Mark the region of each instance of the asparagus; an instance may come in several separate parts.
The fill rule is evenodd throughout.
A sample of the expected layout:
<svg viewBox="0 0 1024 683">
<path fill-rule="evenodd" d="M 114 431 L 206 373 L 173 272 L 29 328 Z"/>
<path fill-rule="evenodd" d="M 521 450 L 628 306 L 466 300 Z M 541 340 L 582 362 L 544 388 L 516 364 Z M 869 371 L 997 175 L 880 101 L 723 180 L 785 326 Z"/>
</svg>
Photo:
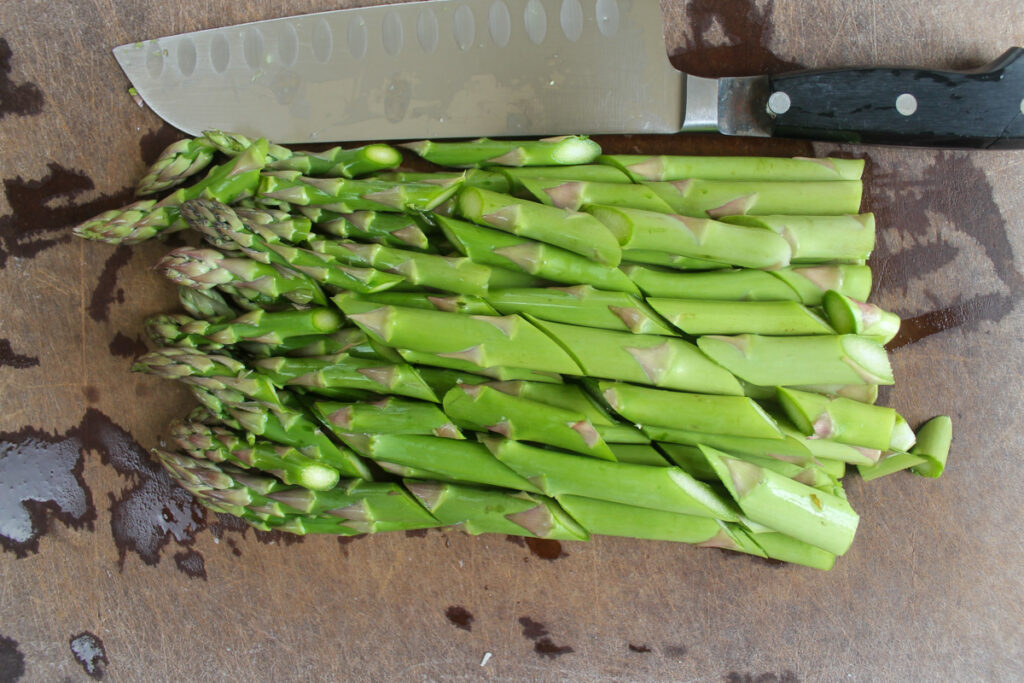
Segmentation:
<svg viewBox="0 0 1024 683">
<path fill-rule="evenodd" d="M 439 399 L 414 368 L 405 363 L 358 358 L 343 352 L 331 356 L 294 358 L 290 357 L 272 357 L 252 361 L 252 367 L 279 387 L 300 387 L 314 393 L 332 396 L 337 389 L 353 389 L 384 394 L 395 394 L 435 402 Z"/>
<path fill-rule="evenodd" d="M 383 170 L 397 168 L 402 160 L 401 152 L 388 145 L 378 143 L 350 149 L 336 147 L 320 152 L 293 151 L 290 156 L 278 159 L 268 164 L 269 169 L 296 171 L 308 176 L 355 178 Z"/>
<path fill-rule="evenodd" d="M 519 178 L 519 184 L 535 200 L 546 205 L 573 211 L 579 211 L 590 205 L 603 205 L 630 208 L 663 213 L 673 213 L 672 207 L 650 188 L 643 185 L 613 182 L 607 183 L 588 181 L 541 178 Z"/>
<path fill-rule="evenodd" d="M 349 213 L 360 210 L 386 211 L 431 210 L 453 195 L 461 185 L 461 179 L 447 180 L 443 182 L 403 183 L 373 179 L 318 178 L 303 176 L 299 171 L 265 171 L 260 176 L 257 200 L 266 204 L 281 202 L 298 206 L 317 206 L 342 213 Z"/>
<path fill-rule="evenodd" d="M 872 274 L 869 267 L 861 265 L 824 265 L 822 266 L 795 267 L 773 271 L 773 275 L 783 280 L 798 293 L 800 302 L 809 306 L 818 306 L 822 304 L 825 292 L 833 290 L 856 299 L 867 300 L 872 284 Z"/>
<path fill-rule="evenodd" d="M 933 478 L 942 476 L 952 439 L 952 424 L 949 416 L 937 416 L 924 424 L 917 432 L 917 442 L 909 452 L 894 451 L 886 454 L 875 463 L 857 467 L 861 476 L 866 481 L 907 469 L 922 476 Z"/>
<path fill-rule="evenodd" d="M 693 273 L 661 271 L 641 266 L 627 266 L 622 269 L 644 293 L 650 296 L 684 299 L 700 299 L 742 301 L 797 301 L 808 306 L 816 306 L 822 303 L 824 293 L 831 289 L 855 298 L 865 299 L 871 287 L 871 271 L 867 266 L 845 265 L 785 268 L 770 272 L 745 269 L 730 269 Z"/>
<path fill-rule="evenodd" d="M 495 533 L 567 540 L 588 540 L 589 534 L 552 499 L 536 495 L 448 483 L 415 481 L 406 480 L 405 486 L 433 516 L 444 524 L 455 526 L 471 534 Z"/>
<path fill-rule="evenodd" d="M 623 184 L 633 182 L 625 172 L 611 166 L 600 164 L 582 164 L 580 165 L 520 167 L 509 167 L 501 168 L 500 172 L 507 178 L 509 186 L 504 192 L 509 193 L 513 190 L 518 192 L 525 190 L 523 182 L 534 179 L 610 183 L 618 183 Z"/>
<path fill-rule="evenodd" d="M 251 311 L 231 321 L 217 324 L 209 324 L 202 334 L 212 342 L 225 345 L 238 343 L 244 341 L 279 345 L 292 338 L 314 335 L 326 335 L 339 331 L 343 322 L 342 318 L 335 310 L 327 308 L 310 308 L 302 310 L 272 312 L 260 310 Z"/>
<path fill-rule="evenodd" d="M 440 165 L 466 168 L 477 166 L 538 166 L 586 164 L 596 160 L 601 153 L 601 147 L 594 141 L 582 136 L 562 136 L 531 141 L 499 140 L 481 138 L 468 142 L 440 142 L 428 140 L 406 143 L 400 146 L 411 150 L 424 159 Z"/>
<path fill-rule="evenodd" d="M 335 219 L 318 223 L 317 231 L 327 235 L 377 243 L 408 249 L 415 249 L 423 251 L 431 251 L 432 247 L 421 225 L 409 215 L 371 211 L 357 211 L 353 213 L 344 214 Z"/>
<path fill-rule="evenodd" d="M 677 270 L 690 271 L 702 271 L 726 268 L 728 264 L 702 259 L 689 257 L 662 251 L 638 249 L 623 249 L 623 262 L 654 265 Z"/>
<path fill-rule="evenodd" d="M 230 305 L 221 293 L 214 289 L 200 290 L 185 286 L 178 286 L 177 290 L 179 302 L 188 314 L 194 318 L 213 321 L 225 318 L 230 319 L 236 317 L 238 313 L 235 308 Z"/>
<path fill-rule="evenodd" d="M 388 397 L 378 401 L 349 403 L 315 402 L 315 411 L 328 426 L 332 427 L 337 435 L 358 433 L 425 434 L 457 439 L 465 438 L 452 420 L 433 403 Z"/>
<path fill-rule="evenodd" d="M 229 203 L 251 196 L 256 192 L 260 171 L 266 163 L 267 141 L 262 139 L 249 146 L 245 151 L 226 163 L 211 169 L 204 179 L 186 188 L 181 188 L 159 201 L 143 200 L 118 210 L 104 212 L 74 228 L 73 233 L 81 237 L 116 244 L 134 244 L 151 238 L 159 234 L 185 229 L 186 225 L 179 215 L 179 208 L 182 203 L 190 199 L 205 197 Z"/>
<path fill-rule="evenodd" d="M 601 459 L 615 461 L 615 456 L 587 417 L 581 413 L 505 393 L 486 385 L 465 385 L 454 386 L 443 398 L 444 412 L 457 424 L 467 429 L 496 432 L 510 439 L 538 442 Z"/>
<path fill-rule="evenodd" d="M 443 229 L 448 240 L 465 256 L 478 263 L 496 267 L 520 270 L 544 279 L 567 284 L 588 284 L 603 290 L 638 293 L 637 286 L 620 270 L 608 268 L 583 256 L 545 243 L 522 238 L 499 231 L 434 214 L 434 218 Z"/>
<path fill-rule="evenodd" d="M 464 187 L 477 187 L 507 194 L 512 189 L 508 178 L 500 172 L 472 168 L 461 173 L 449 172 L 400 172 L 378 173 L 375 177 L 384 180 L 403 182 L 425 182 L 460 178 Z"/>
<path fill-rule="evenodd" d="M 137 184 L 135 192 L 139 196 L 153 194 L 178 186 L 190 177 L 206 168 L 212 160 L 216 149 L 208 140 L 201 138 L 188 138 L 176 141 L 163 150 L 157 159 L 147 170 Z"/>
<path fill-rule="evenodd" d="M 642 183 L 652 190 L 670 206 L 673 213 L 702 218 L 714 218 L 747 214 L 759 216 L 779 214 L 784 215 L 841 215 L 858 213 L 861 201 L 862 183 L 858 180 L 810 181 L 797 182 L 777 181 L 729 181 L 694 179 L 675 181 Z"/>
<path fill-rule="evenodd" d="M 700 350 L 715 362 L 744 381 L 761 386 L 788 386 L 821 383 L 848 384 L 893 384 L 893 375 L 884 348 L 874 339 L 853 335 L 826 335 L 791 337 L 773 337 L 749 334 L 731 336 L 704 335 L 696 341 Z"/>
<path fill-rule="evenodd" d="M 617 266 L 621 259 L 621 250 L 618 240 L 602 223 L 589 214 L 567 211 L 476 188 L 465 188 L 458 194 L 458 212 L 465 219 L 519 236 L 547 243 L 567 250 L 608 266 Z"/>
<path fill-rule="evenodd" d="M 890 408 L 867 404 L 844 398 L 831 399 L 821 395 L 780 387 L 777 394 L 779 402 L 799 431 L 805 435 L 878 450 L 888 450 L 892 442 L 896 421 L 896 412 Z"/>
<path fill-rule="evenodd" d="M 794 301 L 718 301 L 649 297 L 646 303 L 666 320 L 688 334 L 696 336 L 710 334 L 726 335 L 748 333 L 777 336 L 797 336 L 835 334 L 835 330 L 812 310 Z"/>
<path fill-rule="evenodd" d="M 306 515 L 328 515 L 346 520 L 347 524 L 370 533 L 402 529 L 431 528 L 440 525 L 437 519 L 426 510 L 398 484 L 391 482 L 369 482 L 357 479 L 343 481 L 330 491 L 314 491 L 292 488 L 282 489 L 266 494 L 269 498 L 285 506 L 287 510 Z"/>
<path fill-rule="evenodd" d="M 473 315 L 487 315 L 492 316 L 499 315 L 498 311 L 486 300 L 478 296 L 463 294 L 451 294 L 407 291 L 387 291 L 373 294 L 361 294 L 354 297 L 360 300 L 380 304 L 459 313 Z"/>
<path fill-rule="evenodd" d="M 616 236 L 624 249 L 662 251 L 683 256 L 750 268 L 778 269 L 789 264 L 792 253 L 791 245 L 782 237 L 768 230 L 753 229 L 712 220 L 635 209 L 606 206 L 589 206 L 587 211 L 605 225 L 612 234 Z"/>
<path fill-rule="evenodd" d="M 901 322 L 899 317 L 876 306 L 850 297 L 833 290 L 824 293 L 823 302 L 824 309 L 836 331 L 845 334 L 855 334 L 877 338 L 883 344 L 887 343 L 895 337 L 899 329 Z"/>
<path fill-rule="evenodd" d="M 562 382 L 562 376 L 556 373 L 523 368 L 503 366 L 494 366 L 484 367 L 459 355 L 428 353 L 401 348 L 397 350 L 400 357 L 407 362 L 418 366 L 423 365 L 477 375 L 481 381 L 489 379 L 503 381 L 527 380 L 535 382 L 556 383 Z"/>
<path fill-rule="evenodd" d="M 822 216 L 727 216 L 720 220 L 730 224 L 767 229 L 785 238 L 792 245 L 792 263 L 862 263 L 870 256 L 875 244 L 875 220 L 872 213 L 856 215 Z"/>
<path fill-rule="evenodd" d="M 557 500 L 567 512 L 592 534 L 681 542 L 695 544 L 705 542 L 717 536 L 721 529 L 718 521 L 711 518 L 652 509 L 580 496 L 567 494 L 558 496 Z"/>
<path fill-rule="evenodd" d="M 786 158 L 724 156 L 658 156 L 636 155 L 602 155 L 597 162 L 620 169 L 636 182 L 649 181 L 672 181 L 698 178 L 707 180 L 758 181 L 857 180 L 861 178 L 865 160 L 832 158 L 820 159 L 796 157 Z"/>
<path fill-rule="evenodd" d="M 571 324 L 637 333 L 674 336 L 674 331 L 663 323 L 655 312 L 637 298 L 627 293 L 598 290 L 588 285 L 579 285 L 572 287 L 555 287 L 539 289 L 507 289 L 489 293 L 486 300 L 503 315 L 517 314 L 528 314 L 540 319 Z"/>
</svg>

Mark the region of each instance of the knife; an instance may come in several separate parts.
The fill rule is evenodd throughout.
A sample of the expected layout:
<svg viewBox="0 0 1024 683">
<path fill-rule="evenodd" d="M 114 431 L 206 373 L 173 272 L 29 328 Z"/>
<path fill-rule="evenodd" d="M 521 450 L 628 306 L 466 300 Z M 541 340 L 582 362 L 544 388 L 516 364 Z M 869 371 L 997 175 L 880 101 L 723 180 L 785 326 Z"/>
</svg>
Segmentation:
<svg viewBox="0 0 1024 683">
<path fill-rule="evenodd" d="M 977 148 L 1024 148 L 1024 49 L 1013 47 L 987 66 L 971 71 L 942 71 L 903 67 L 846 68 L 749 77 L 708 79 L 674 70 L 667 58 L 659 3 L 652 0 L 433 0 L 302 15 L 176 35 L 117 47 L 113 54 L 143 100 L 164 120 L 190 134 L 217 128 L 289 143 L 393 139 L 558 135 L 566 133 L 674 133 L 685 131 L 901 145 Z"/>
</svg>

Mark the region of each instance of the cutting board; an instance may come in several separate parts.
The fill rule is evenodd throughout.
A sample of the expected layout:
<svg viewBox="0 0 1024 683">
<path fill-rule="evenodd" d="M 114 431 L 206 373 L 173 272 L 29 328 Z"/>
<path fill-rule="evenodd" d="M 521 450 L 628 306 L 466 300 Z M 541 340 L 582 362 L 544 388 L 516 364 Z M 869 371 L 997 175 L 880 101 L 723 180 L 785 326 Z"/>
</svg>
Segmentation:
<svg viewBox="0 0 1024 683">
<path fill-rule="evenodd" d="M 839 154 L 867 160 L 865 209 L 876 212 L 879 228 L 874 301 L 904 317 L 904 330 L 890 348 L 898 384 L 882 396 L 914 425 L 935 414 L 951 414 L 956 435 L 946 474 L 937 481 L 902 473 L 866 484 L 852 475 L 846 489 L 863 518 L 852 550 L 828 573 L 682 545 L 608 538 L 560 543 L 435 531 L 344 539 L 257 533 L 203 512 L 186 493 L 173 487 L 146 454 L 168 422 L 192 405 L 184 390 L 128 371 L 132 359 L 146 350 L 140 324 L 147 315 L 175 309 L 172 288 L 150 268 L 167 247 L 160 243 L 118 248 L 71 239 L 69 225 L 129 200 L 134 179 L 176 133 L 134 102 L 108 48 L 141 38 L 368 2 L 256 0 L 238 3 L 85 0 L 59 3 L 5 0 L 0 7 L 0 422 L 0 680 L 561 680 L 753 681 L 1012 680 L 1024 677 L 1024 579 L 1019 507 L 1024 320 L 1020 304 L 1024 250 L 1024 153 L 954 152 L 729 139 L 716 136 L 623 136 L 598 138 L 608 152 L 803 155 Z M 1024 15 L 1015 0 L 841 1 L 665 0 L 667 50 L 678 67 L 705 75 L 743 75 L 802 67 L 911 62 L 931 67 L 971 67 L 1024 40 Z"/>
</svg>

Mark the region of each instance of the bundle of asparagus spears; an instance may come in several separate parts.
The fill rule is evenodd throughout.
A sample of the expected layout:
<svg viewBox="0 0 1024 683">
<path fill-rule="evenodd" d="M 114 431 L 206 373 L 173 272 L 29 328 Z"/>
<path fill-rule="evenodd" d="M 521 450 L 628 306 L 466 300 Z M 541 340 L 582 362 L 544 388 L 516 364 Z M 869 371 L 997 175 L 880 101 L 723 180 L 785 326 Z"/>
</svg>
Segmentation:
<svg viewBox="0 0 1024 683">
<path fill-rule="evenodd" d="M 238 516 L 259 529 L 346 535 L 451 526 L 467 531 L 578 540 L 597 534 L 680 541 L 827 569 L 850 547 L 859 518 L 846 499 L 841 479 L 852 464 L 866 480 L 906 469 L 929 478 L 941 475 L 952 438 L 949 417 L 937 417 L 915 431 L 894 409 L 877 405 L 878 386 L 894 383 L 884 345 L 898 330 L 899 318 L 869 303 L 874 216 L 860 213 L 862 160 L 602 155 L 595 141 L 578 136 L 532 141 L 421 142 L 404 145 L 444 171 L 403 172 L 401 152 L 387 144 L 309 153 L 217 131 L 170 146 L 139 183 L 140 201 L 77 226 L 81 237 L 126 245 L 191 227 L 203 244 L 173 249 L 156 266 L 176 284 L 184 312 L 151 317 L 145 327 L 159 349 L 139 359 L 133 369 L 180 380 L 201 404 L 169 430 L 175 448 L 153 451 L 171 475 L 209 509 Z M 225 159 L 197 182 L 187 184 L 218 157 Z"/>
</svg>

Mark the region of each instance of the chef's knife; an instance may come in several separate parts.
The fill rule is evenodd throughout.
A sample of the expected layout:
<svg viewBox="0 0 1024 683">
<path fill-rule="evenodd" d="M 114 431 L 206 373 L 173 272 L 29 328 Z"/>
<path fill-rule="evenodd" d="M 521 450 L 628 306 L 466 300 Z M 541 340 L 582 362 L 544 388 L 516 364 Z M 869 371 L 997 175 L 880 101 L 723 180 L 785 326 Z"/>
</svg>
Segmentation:
<svg viewBox="0 0 1024 683">
<path fill-rule="evenodd" d="M 682 131 L 714 131 L 734 135 L 795 137 L 839 141 L 949 147 L 1024 147 L 1024 50 L 1014 47 L 983 69 L 967 72 L 885 67 L 808 71 L 772 76 L 707 79 L 674 70 L 667 59 L 659 3 L 654 0 L 432 0 L 275 19 L 148 40 L 115 48 L 115 56 L 143 100 L 166 121 L 192 135 L 212 128 L 263 136 L 282 143 L 490 136 L 531 136 L 570 133 L 674 133 Z"/>
</svg>

